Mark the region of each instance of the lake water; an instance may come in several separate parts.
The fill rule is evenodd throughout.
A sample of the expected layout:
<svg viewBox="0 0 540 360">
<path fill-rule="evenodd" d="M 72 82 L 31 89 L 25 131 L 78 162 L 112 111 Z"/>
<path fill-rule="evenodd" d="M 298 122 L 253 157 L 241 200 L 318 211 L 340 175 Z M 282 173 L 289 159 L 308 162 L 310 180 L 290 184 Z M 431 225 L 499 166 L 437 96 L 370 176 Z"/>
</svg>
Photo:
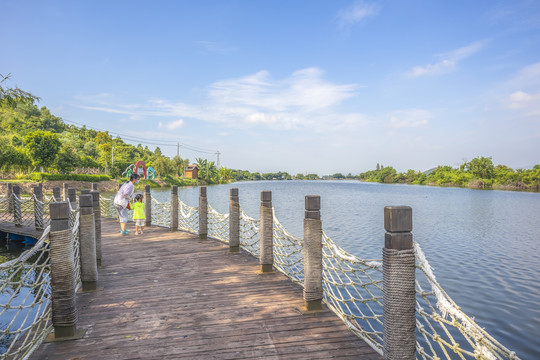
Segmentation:
<svg viewBox="0 0 540 360">
<path fill-rule="evenodd" d="M 384 242 L 383 210 L 386 205 L 407 205 L 413 207 L 413 238 L 423 249 L 439 282 L 454 301 L 470 316 L 500 342 L 523 359 L 540 359 L 540 264 L 539 255 L 540 227 L 540 193 L 471 190 L 471 189 L 365 183 L 354 181 L 263 181 L 259 182 L 243 182 L 207 187 L 208 203 L 221 213 L 228 213 L 229 188 L 238 187 L 241 206 L 251 217 L 259 218 L 260 191 L 271 190 L 277 219 L 293 234 L 302 236 L 305 195 L 321 195 L 321 215 L 324 231 L 345 250 L 363 259 L 381 259 Z M 198 206 L 198 188 L 179 188 L 179 198 L 188 205 Z M 170 190 L 152 190 L 153 196 L 160 201 L 169 201 Z"/>
</svg>

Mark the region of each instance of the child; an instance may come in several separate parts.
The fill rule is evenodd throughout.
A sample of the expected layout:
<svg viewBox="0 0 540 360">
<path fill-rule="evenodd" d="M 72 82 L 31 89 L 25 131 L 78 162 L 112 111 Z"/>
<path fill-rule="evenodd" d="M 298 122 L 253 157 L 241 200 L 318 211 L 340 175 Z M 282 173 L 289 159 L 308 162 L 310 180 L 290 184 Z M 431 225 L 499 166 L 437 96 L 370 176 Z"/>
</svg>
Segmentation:
<svg viewBox="0 0 540 360">
<path fill-rule="evenodd" d="M 132 206 L 133 212 L 133 219 L 135 222 L 135 234 L 143 234 L 143 230 L 145 223 L 145 206 L 143 202 L 143 195 L 141 194 L 137 194 L 134 199 L 134 202 Z"/>
</svg>

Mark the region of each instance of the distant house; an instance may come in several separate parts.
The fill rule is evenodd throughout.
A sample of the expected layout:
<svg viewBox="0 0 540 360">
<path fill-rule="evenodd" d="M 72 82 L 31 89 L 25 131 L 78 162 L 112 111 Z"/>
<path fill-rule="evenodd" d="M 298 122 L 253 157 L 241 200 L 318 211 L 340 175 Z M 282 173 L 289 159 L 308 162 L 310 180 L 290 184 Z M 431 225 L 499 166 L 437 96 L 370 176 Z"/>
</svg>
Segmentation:
<svg viewBox="0 0 540 360">
<path fill-rule="evenodd" d="M 189 166 L 185 168 L 184 175 L 187 178 L 198 179 L 198 172 L 199 170 L 197 166 L 195 165 L 189 165 Z"/>
</svg>

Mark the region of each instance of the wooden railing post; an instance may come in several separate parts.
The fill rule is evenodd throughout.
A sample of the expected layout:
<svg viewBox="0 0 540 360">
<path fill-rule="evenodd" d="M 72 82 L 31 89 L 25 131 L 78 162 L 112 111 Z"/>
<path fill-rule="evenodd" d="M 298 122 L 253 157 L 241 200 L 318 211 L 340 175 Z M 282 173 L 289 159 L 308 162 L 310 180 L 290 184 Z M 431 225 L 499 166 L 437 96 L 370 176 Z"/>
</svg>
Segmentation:
<svg viewBox="0 0 540 360">
<path fill-rule="evenodd" d="M 14 225 L 17 227 L 22 227 L 22 218 L 21 199 L 20 188 L 18 185 L 14 185 L 13 188 L 13 205 Z"/>
<path fill-rule="evenodd" d="M 170 209 L 171 207 L 170 231 L 177 231 L 178 229 L 178 224 L 179 220 L 178 215 L 178 186 L 174 185 L 172 186 L 171 187 L 171 198 Z"/>
<path fill-rule="evenodd" d="M 415 258 L 412 239 L 412 208 L 407 206 L 386 206 L 384 210 L 385 244 L 383 251 L 383 335 L 384 341 L 383 348 L 385 360 L 395 359 L 414 360 L 416 356 L 415 309 Z"/>
<path fill-rule="evenodd" d="M 322 300 L 323 296 L 322 279 L 322 223 L 320 219 L 320 196 L 305 196 L 304 241 L 304 289 L 303 293 L 304 297 L 306 311 L 315 311 L 322 310 Z"/>
<path fill-rule="evenodd" d="M 73 209 L 76 209 L 77 205 L 76 189 L 72 188 L 69 188 L 68 191 L 68 199 Z"/>
<path fill-rule="evenodd" d="M 57 201 L 61 201 L 60 188 L 58 187 L 53 187 L 53 196 L 56 202 Z"/>
<path fill-rule="evenodd" d="M 74 268 L 72 233 L 69 227 L 69 204 L 65 201 L 60 202 L 54 202 L 50 204 L 51 229 L 49 236 L 51 285 L 52 293 L 52 321 L 54 328 L 55 338 L 70 338 L 76 335 L 76 327 L 77 315 L 76 308 Z"/>
<path fill-rule="evenodd" d="M 97 267 L 96 246 L 95 221 L 95 217 L 93 205 L 93 196 L 89 194 L 79 196 L 80 214 L 80 254 L 81 276 L 83 291 L 91 291 L 96 290 L 98 275 Z"/>
<path fill-rule="evenodd" d="M 199 187 L 199 239 L 207 239 L 207 221 L 208 211 L 207 192 L 207 188 L 203 186 L 204 187 Z"/>
<path fill-rule="evenodd" d="M 69 184 L 67 183 L 63 183 L 63 189 L 62 200 L 64 201 L 68 201 L 68 196 Z"/>
<path fill-rule="evenodd" d="M 100 196 L 98 191 L 91 191 L 89 195 L 92 195 L 92 199 L 94 216 L 95 234 L 96 252 L 96 257 L 98 266 L 101 266 L 102 257 L 101 224 L 101 215 L 100 200 Z"/>
<path fill-rule="evenodd" d="M 272 191 L 262 191 L 261 194 L 260 219 L 260 273 L 273 273 L 273 219 L 272 196 Z"/>
<path fill-rule="evenodd" d="M 13 191 L 13 187 L 12 183 L 7 183 L 7 191 L 8 207 L 8 211 L 10 214 L 13 213 L 13 201 L 12 197 Z"/>
<path fill-rule="evenodd" d="M 240 242 L 240 214 L 239 193 L 238 188 L 231 188 L 230 191 L 229 214 L 229 252 L 234 253 L 239 252 Z"/>
<path fill-rule="evenodd" d="M 42 230 L 44 229 L 43 220 L 43 195 L 41 187 L 38 186 L 33 188 L 34 198 L 34 210 L 35 228 L 38 230 Z"/>
<path fill-rule="evenodd" d="M 150 225 L 151 227 L 152 219 L 152 210 L 151 212 L 152 204 L 152 198 L 150 189 L 150 185 L 145 185 L 144 189 L 144 193 L 145 213 L 145 226 L 149 227 Z"/>
</svg>

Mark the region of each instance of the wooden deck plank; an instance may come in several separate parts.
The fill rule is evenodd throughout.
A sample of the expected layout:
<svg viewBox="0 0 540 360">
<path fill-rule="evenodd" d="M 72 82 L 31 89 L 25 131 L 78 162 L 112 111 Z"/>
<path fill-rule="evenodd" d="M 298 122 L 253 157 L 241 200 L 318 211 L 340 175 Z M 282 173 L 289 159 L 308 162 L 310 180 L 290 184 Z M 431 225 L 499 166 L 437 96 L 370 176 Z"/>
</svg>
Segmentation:
<svg viewBox="0 0 540 360">
<path fill-rule="evenodd" d="M 338 317 L 328 310 L 321 313 L 303 314 L 299 311 L 303 304 L 302 289 L 280 273 L 258 275 L 258 261 L 247 253 L 229 254 L 227 245 L 214 240 L 200 240 L 194 235 L 181 232 L 172 233 L 162 227 L 150 227 L 141 235 L 120 236 L 117 222 L 110 220 L 102 220 L 102 266 L 99 270 L 98 292 L 78 293 L 77 302 L 79 313 L 78 327 L 88 330 L 83 340 L 44 343 L 31 359 L 333 359 L 382 359 L 375 351 L 349 331 Z"/>
</svg>

